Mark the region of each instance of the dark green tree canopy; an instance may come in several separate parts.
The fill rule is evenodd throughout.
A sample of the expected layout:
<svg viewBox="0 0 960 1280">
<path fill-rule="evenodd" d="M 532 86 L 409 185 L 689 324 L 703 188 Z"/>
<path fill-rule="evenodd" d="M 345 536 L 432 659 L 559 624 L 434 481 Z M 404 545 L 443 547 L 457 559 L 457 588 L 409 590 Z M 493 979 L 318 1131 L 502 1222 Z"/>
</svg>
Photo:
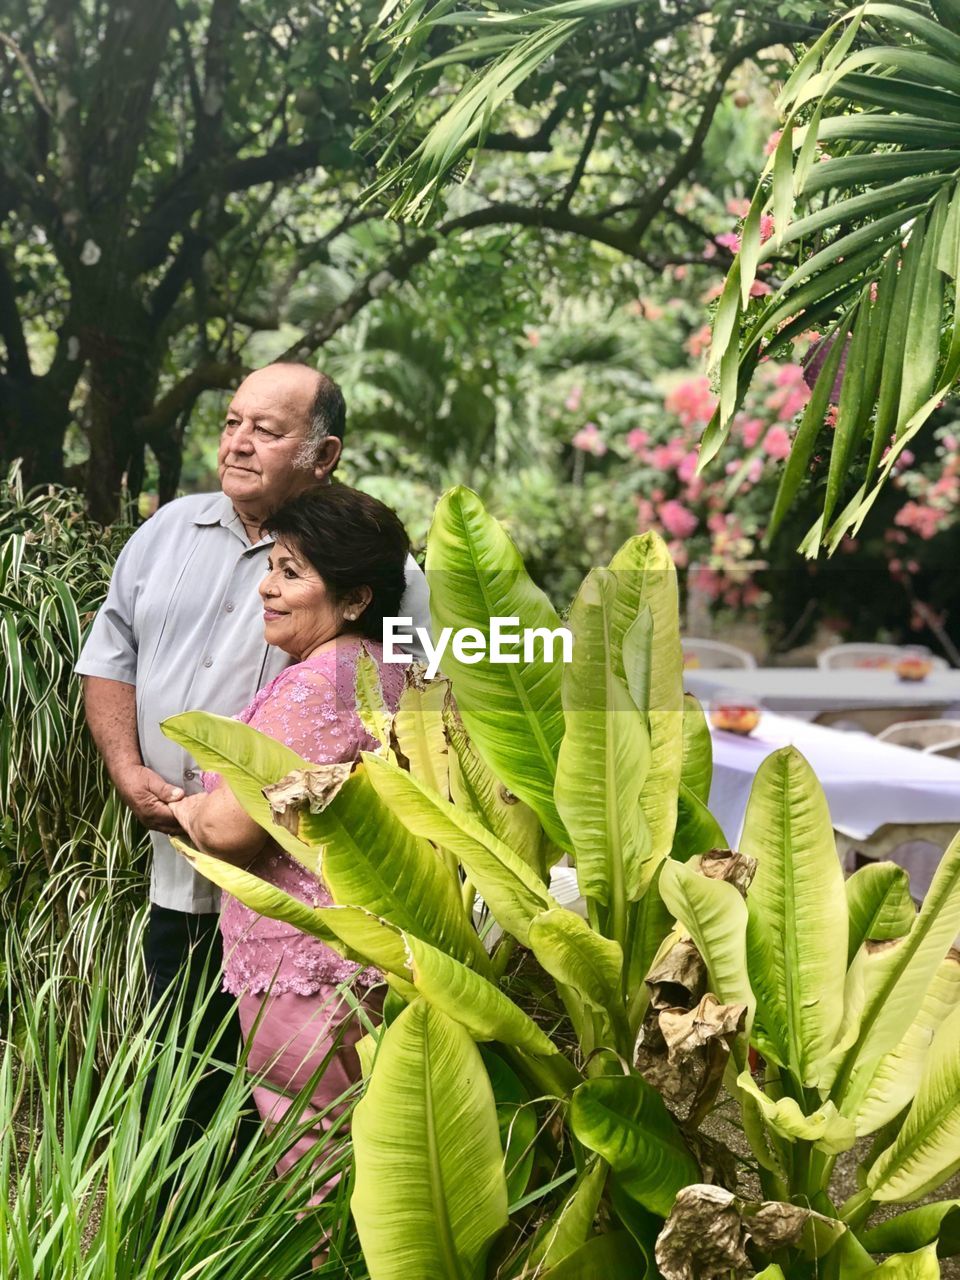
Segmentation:
<svg viewBox="0 0 960 1280">
<path fill-rule="evenodd" d="M 375 185 L 392 160 L 412 154 L 441 106 L 468 97 L 456 23 L 427 29 L 420 47 L 429 64 L 409 99 L 377 66 L 389 49 L 376 25 L 377 7 L 362 0 L 318 5 L 234 0 L 106 4 L 96 0 L 18 0 L 0 50 L 0 425 L 0 461 L 23 456 L 27 480 L 60 480 L 66 463 L 87 454 L 85 483 L 93 512 L 112 516 L 122 482 L 139 491 L 147 446 L 158 460 L 161 501 L 176 492 L 184 432 L 197 399 L 208 390 L 233 386 L 252 359 L 250 335 L 279 330 L 289 336 L 289 355 L 312 358 L 367 305 L 414 274 L 420 283 L 446 252 L 470 289 L 469 255 L 497 243 L 506 260 L 527 259 L 532 280 L 557 241 L 657 272 L 667 263 L 698 259 L 708 232 L 691 215 L 683 195 L 702 175 L 704 145 L 724 108 L 724 91 L 750 59 L 783 55 L 782 5 L 759 5 L 745 18 L 717 7 L 645 3 L 631 11 L 601 12 L 553 55 L 490 120 L 482 159 L 433 205 L 428 225 L 413 232 L 385 216 L 395 201 L 394 180 Z"/>
</svg>

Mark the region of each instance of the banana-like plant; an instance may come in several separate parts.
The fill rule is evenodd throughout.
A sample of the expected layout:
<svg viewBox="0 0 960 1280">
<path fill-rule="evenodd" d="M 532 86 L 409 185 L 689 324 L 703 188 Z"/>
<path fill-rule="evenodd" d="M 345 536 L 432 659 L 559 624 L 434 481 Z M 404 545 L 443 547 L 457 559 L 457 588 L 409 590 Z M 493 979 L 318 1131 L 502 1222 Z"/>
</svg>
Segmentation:
<svg viewBox="0 0 960 1280">
<path fill-rule="evenodd" d="M 245 871 L 188 850 L 199 869 L 256 910 L 290 921 L 348 956 L 380 967 L 390 988 L 381 1033 L 361 1046 L 369 1084 L 353 1121 L 356 1173 L 353 1209 L 372 1280 L 410 1277 L 683 1276 L 691 1239 L 715 1242 L 737 1218 L 735 1275 L 760 1258 L 790 1277 L 868 1255 L 858 1239 L 874 1203 L 918 1194 L 960 1160 L 960 1143 L 929 1131 L 930 1116 L 950 1119 L 951 1042 L 925 1056 L 931 1034 L 951 1036 L 955 960 L 943 958 L 960 925 L 960 842 L 951 850 L 917 920 L 901 872 L 882 867 L 857 874 L 845 892 L 823 796 L 804 761 L 790 751 L 767 760 L 753 789 L 741 853 L 734 855 L 706 806 L 711 770 L 710 737 L 699 705 L 682 694 L 676 575 L 663 542 L 651 533 L 629 541 L 606 567 L 589 573 L 565 621 L 575 637 L 570 663 L 551 662 L 532 648 L 513 663 L 445 659 L 445 681 L 410 681 L 395 717 L 382 704 L 371 661 L 357 676 L 360 716 L 381 746 L 336 780 L 245 725 L 198 712 L 177 716 L 164 727 L 205 768 L 220 772 L 246 809 L 292 856 L 325 879 L 335 906 L 311 909 Z M 426 554 L 434 627 L 473 627 L 486 637 L 495 616 L 549 633 L 560 619 L 528 577 L 514 545 L 469 489 L 446 493 L 436 511 Z M 764 1197 L 747 1200 L 700 1126 L 725 1080 L 740 1102 Z M 867 1191 L 835 1213 L 827 1197 L 833 1158 L 862 1132 L 884 1131 L 909 1104 L 916 1109 L 869 1163 Z M 576 865 L 586 918 L 561 904 L 555 865 L 564 854 Z M 905 1219 L 905 1245 L 924 1267 L 941 1219 Z M 763 1074 L 750 1074 L 751 1048 L 763 1058 Z"/>
</svg>

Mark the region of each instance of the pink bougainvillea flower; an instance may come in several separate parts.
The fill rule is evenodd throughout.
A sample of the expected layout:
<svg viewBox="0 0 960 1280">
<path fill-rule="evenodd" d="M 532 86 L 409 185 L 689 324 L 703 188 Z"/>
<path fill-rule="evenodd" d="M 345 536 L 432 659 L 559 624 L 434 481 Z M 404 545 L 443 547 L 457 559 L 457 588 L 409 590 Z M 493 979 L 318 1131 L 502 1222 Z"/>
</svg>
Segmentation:
<svg viewBox="0 0 960 1280">
<path fill-rule="evenodd" d="M 684 484 L 688 484 L 695 478 L 698 459 L 698 452 L 695 450 L 691 450 L 682 458 L 677 468 L 677 475 L 679 480 Z"/>
<path fill-rule="evenodd" d="M 638 528 L 641 533 L 655 526 L 657 522 L 655 509 L 653 504 L 649 499 L 642 497 L 636 499 Z"/>
<path fill-rule="evenodd" d="M 691 576 L 690 586 L 695 591 L 701 594 L 709 601 L 715 601 L 720 595 L 723 588 L 723 577 L 718 571 L 708 568 L 698 568 Z"/>
<path fill-rule="evenodd" d="M 685 568 L 688 562 L 688 554 L 686 546 L 682 542 L 675 540 L 671 540 L 668 544 L 667 548 L 677 568 Z"/>
<path fill-rule="evenodd" d="M 838 405 L 829 405 L 826 411 L 824 420 L 826 425 L 832 429 L 836 427 L 838 416 Z"/>
<path fill-rule="evenodd" d="M 909 500 L 894 516 L 894 522 L 902 528 L 908 529 L 917 534 L 924 540 L 931 540 L 940 529 L 943 513 L 928 505 Z"/>
<path fill-rule="evenodd" d="M 756 297 L 768 295 L 772 292 L 772 288 L 767 282 L 759 280 L 754 280 L 751 285 L 749 293 L 751 297 Z"/>
<path fill-rule="evenodd" d="M 535 348 L 539 346 L 541 341 L 541 336 L 538 330 L 534 329 L 529 329 L 526 334 L 527 340 L 530 346 Z"/>
<path fill-rule="evenodd" d="M 705 376 L 687 380 L 672 389 L 665 398 L 665 406 L 668 412 L 677 414 L 684 426 L 690 427 L 698 423 L 706 424 L 713 415 L 717 402 L 710 389 L 709 379 Z"/>
<path fill-rule="evenodd" d="M 564 407 L 571 412 L 576 412 L 579 410 L 582 398 L 582 388 L 578 385 L 574 385 L 571 389 L 564 403 Z"/>
<path fill-rule="evenodd" d="M 760 221 L 760 237 L 761 243 L 764 243 L 772 237 L 775 231 L 775 222 L 773 216 L 768 214 L 761 214 Z"/>
<path fill-rule="evenodd" d="M 628 448 L 638 457 L 642 457 L 646 451 L 646 447 L 649 442 L 649 433 L 642 429 L 638 428 L 634 428 L 626 435 L 626 443 Z"/>
<path fill-rule="evenodd" d="M 705 245 L 702 254 L 704 260 L 709 261 L 716 257 L 716 246 L 712 241 L 708 241 Z"/>
<path fill-rule="evenodd" d="M 718 282 L 709 287 L 700 297 L 701 304 L 706 305 L 715 300 L 723 293 L 723 282 Z"/>
<path fill-rule="evenodd" d="M 782 136 L 782 131 L 778 130 L 770 134 L 764 146 L 764 154 L 768 156 L 773 154 L 778 146 Z"/>
<path fill-rule="evenodd" d="M 766 433 L 763 440 L 763 449 L 767 456 L 775 460 L 781 460 L 789 456 L 791 448 L 791 439 L 789 434 L 783 426 L 776 425 L 771 427 Z"/>
<path fill-rule="evenodd" d="M 727 212 L 736 217 L 742 219 L 746 217 L 750 207 L 750 200 L 745 197 L 736 197 L 729 199 L 726 203 L 726 208 Z"/>
<path fill-rule="evenodd" d="M 734 232 L 725 232 L 714 237 L 715 243 L 719 246 L 727 249 L 732 253 L 738 253 L 741 245 L 741 239 L 739 234 Z"/>
<path fill-rule="evenodd" d="M 698 517 L 680 502 L 675 499 L 670 499 L 661 506 L 659 514 L 661 523 L 668 534 L 677 539 L 683 539 L 692 535 L 699 523 Z"/>
<path fill-rule="evenodd" d="M 705 323 L 702 327 L 690 335 L 684 344 L 687 351 L 694 359 L 699 359 L 711 343 L 711 326 Z"/>
<path fill-rule="evenodd" d="M 573 437 L 571 442 L 573 447 L 598 457 L 605 455 L 608 447 L 601 434 L 597 424 L 588 421 Z"/>
<path fill-rule="evenodd" d="M 749 485 L 756 485 L 761 478 L 763 471 L 763 461 L 759 458 L 754 458 L 750 463 L 746 475 L 746 480 Z"/>
<path fill-rule="evenodd" d="M 754 447 L 762 435 L 765 423 L 759 418 L 754 417 L 742 419 L 739 424 L 740 432 L 744 444 L 748 449 Z"/>
</svg>

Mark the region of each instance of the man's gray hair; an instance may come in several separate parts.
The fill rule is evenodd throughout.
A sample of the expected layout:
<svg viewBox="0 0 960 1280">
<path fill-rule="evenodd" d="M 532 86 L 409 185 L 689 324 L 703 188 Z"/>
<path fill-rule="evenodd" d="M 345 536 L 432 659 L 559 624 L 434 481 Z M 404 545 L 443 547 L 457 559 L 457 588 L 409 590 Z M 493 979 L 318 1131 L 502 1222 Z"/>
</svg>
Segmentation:
<svg viewBox="0 0 960 1280">
<path fill-rule="evenodd" d="M 346 407 L 341 388 L 331 378 L 319 371 L 314 370 L 317 378 L 317 387 L 308 412 L 308 433 L 295 459 L 295 466 L 311 470 L 316 464 L 322 441 L 329 436 L 334 436 L 342 441 L 345 429 Z M 299 367 L 312 368 L 304 363 Z"/>
</svg>

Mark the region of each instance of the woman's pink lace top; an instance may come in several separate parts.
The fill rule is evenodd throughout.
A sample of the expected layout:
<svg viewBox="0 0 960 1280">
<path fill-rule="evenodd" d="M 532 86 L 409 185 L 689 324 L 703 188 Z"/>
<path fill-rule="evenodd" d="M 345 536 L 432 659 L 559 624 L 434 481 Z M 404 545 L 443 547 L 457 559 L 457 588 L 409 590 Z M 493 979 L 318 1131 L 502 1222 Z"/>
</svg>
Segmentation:
<svg viewBox="0 0 960 1280">
<path fill-rule="evenodd" d="M 361 750 L 373 749 L 378 745 L 364 730 L 356 711 L 355 688 L 356 666 L 362 643 L 378 662 L 386 704 L 394 711 L 403 687 L 404 666 L 382 663 L 382 645 L 352 636 L 339 638 L 335 645 L 287 669 L 265 687 L 236 718 L 287 745 L 313 764 L 353 761 Z M 376 970 L 360 970 L 321 942 L 286 923 L 261 916 L 230 895 L 223 894 L 220 923 L 224 954 L 224 990 L 234 995 L 290 992 L 312 996 L 325 984 L 335 984 L 356 976 L 358 982 L 369 985 L 380 979 Z M 247 869 L 310 906 L 330 905 L 332 899 L 320 881 L 272 842 Z M 204 789 L 211 791 L 222 782 L 219 774 L 203 774 Z"/>
</svg>

